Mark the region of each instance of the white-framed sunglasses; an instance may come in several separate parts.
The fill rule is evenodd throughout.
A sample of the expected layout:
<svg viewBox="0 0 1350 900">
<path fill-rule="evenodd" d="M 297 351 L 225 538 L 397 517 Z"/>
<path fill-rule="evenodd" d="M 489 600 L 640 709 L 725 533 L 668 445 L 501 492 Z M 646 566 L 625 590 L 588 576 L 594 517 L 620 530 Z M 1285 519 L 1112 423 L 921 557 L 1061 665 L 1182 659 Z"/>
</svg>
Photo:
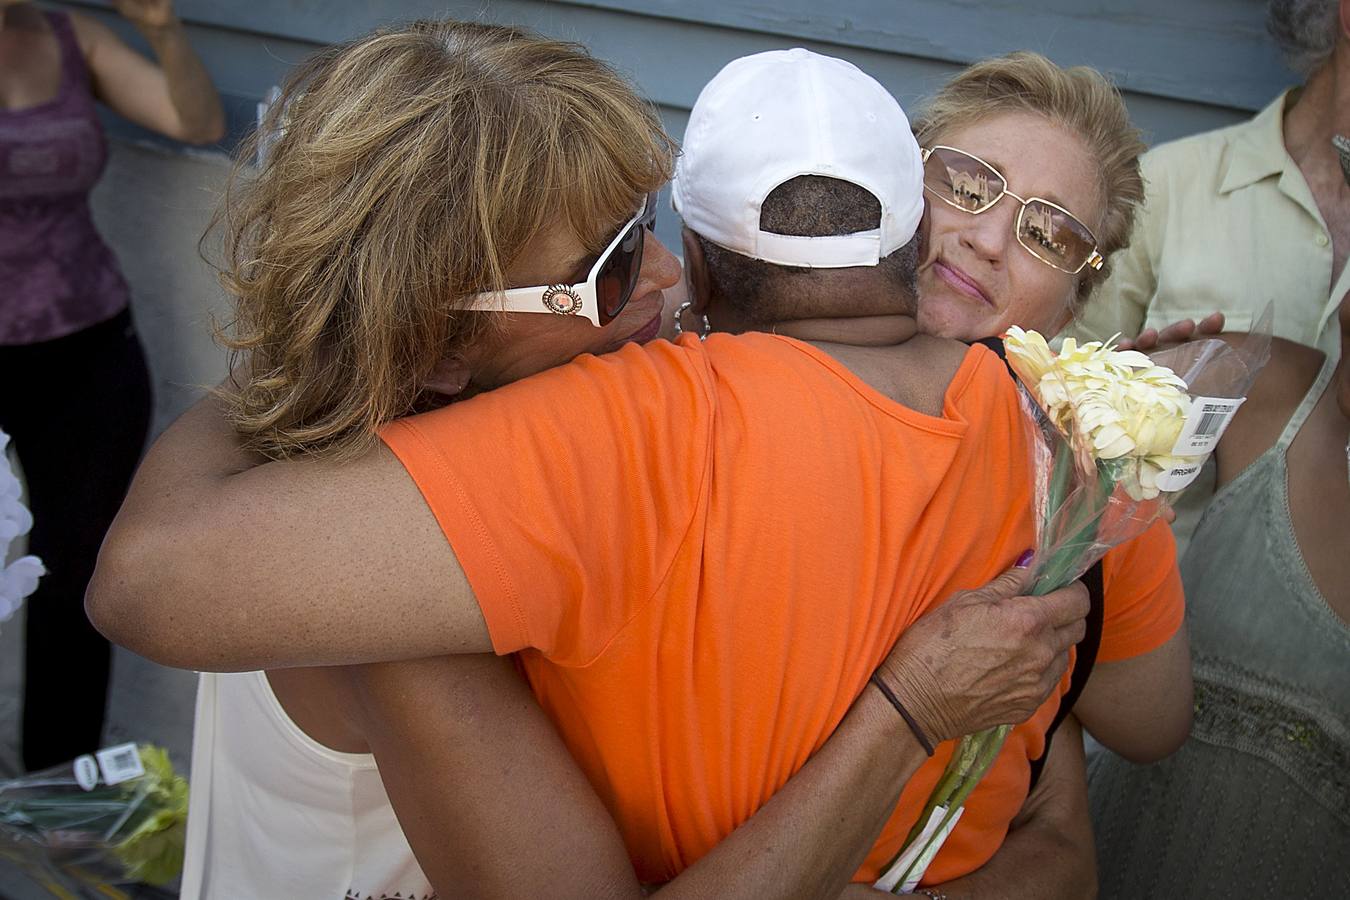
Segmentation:
<svg viewBox="0 0 1350 900">
<path fill-rule="evenodd" d="M 622 228 L 593 264 L 585 281 L 577 284 L 559 284 L 513 288 L 500 292 L 479 293 L 468 309 L 475 311 L 532 312 L 585 317 L 598 327 L 609 323 L 619 314 L 629 301 L 636 286 L 641 268 L 646 232 L 654 229 L 657 209 L 657 192 L 647 194 L 640 210 Z"/>
<path fill-rule="evenodd" d="M 975 155 L 953 147 L 938 145 L 921 151 L 924 164 L 924 188 L 948 205 L 973 215 L 984 213 L 1006 195 L 1020 204 L 1014 225 L 1015 236 L 1023 248 L 1046 265 L 1069 274 L 1077 274 L 1085 267 L 1100 271 L 1104 260 L 1092 231 L 1070 212 L 1054 202 L 1038 197 L 1023 198 L 1009 190 L 1006 179 L 995 167 Z"/>
</svg>

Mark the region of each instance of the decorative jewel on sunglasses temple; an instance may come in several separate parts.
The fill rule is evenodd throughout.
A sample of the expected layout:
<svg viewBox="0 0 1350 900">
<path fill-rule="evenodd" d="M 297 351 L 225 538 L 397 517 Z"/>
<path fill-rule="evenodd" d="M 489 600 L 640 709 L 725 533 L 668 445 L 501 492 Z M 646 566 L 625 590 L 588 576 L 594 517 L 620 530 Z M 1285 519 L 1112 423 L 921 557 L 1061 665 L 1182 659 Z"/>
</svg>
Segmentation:
<svg viewBox="0 0 1350 900">
<path fill-rule="evenodd" d="M 563 284 L 556 284 L 551 286 L 542 294 L 542 302 L 551 312 L 561 315 L 578 315 L 582 308 L 582 300 L 571 288 Z"/>
</svg>

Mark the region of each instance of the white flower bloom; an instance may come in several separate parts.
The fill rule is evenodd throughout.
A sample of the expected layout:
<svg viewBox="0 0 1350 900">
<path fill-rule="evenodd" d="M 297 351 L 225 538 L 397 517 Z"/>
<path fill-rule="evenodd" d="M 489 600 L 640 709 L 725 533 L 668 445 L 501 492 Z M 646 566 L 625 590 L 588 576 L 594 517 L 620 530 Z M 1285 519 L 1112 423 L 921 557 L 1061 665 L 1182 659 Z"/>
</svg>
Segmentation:
<svg viewBox="0 0 1350 900">
<path fill-rule="evenodd" d="M 10 437 L 0 430 L 0 623 L 10 618 L 25 598 L 35 590 L 39 577 L 46 572 L 40 561 L 34 556 L 24 556 L 6 565 L 12 543 L 32 528 L 32 516 L 20 500 L 21 486 L 11 470 L 5 452 Z"/>
<path fill-rule="evenodd" d="M 1072 338 L 1066 338 L 1058 355 L 1053 353 L 1042 335 L 1012 327 L 1004 339 L 1012 365 L 1040 401 L 1051 419 L 1075 444 L 1088 447 L 1093 459 L 1122 461 L 1111 469 L 1120 475 L 1120 484 L 1136 499 L 1150 499 L 1158 495 L 1157 476 L 1185 460 L 1171 456 L 1191 405 L 1185 382 L 1168 368 L 1157 365 L 1144 353 L 1116 350 L 1111 341 L 1079 344 Z"/>
<path fill-rule="evenodd" d="M 1045 340 L 1043 336 L 1036 332 L 1027 332 L 1017 326 L 1011 326 L 1004 339 L 1009 354 L 1016 352 L 1019 364 L 1018 370 L 1030 384 L 1032 379 L 1038 381 L 1055 366 L 1056 355 Z M 1065 341 L 1066 346 L 1074 340 L 1070 338 Z M 1018 348 L 1015 352 L 1014 345 Z"/>
<path fill-rule="evenodd" d="M 41 576 L 45 574 L 45 568 L 36 556 L 27 555 L 17 559 L 0 570 L 0 621 L 8 620 L 20 607 L 24 599 L 34 592 Z"/>
</svg>

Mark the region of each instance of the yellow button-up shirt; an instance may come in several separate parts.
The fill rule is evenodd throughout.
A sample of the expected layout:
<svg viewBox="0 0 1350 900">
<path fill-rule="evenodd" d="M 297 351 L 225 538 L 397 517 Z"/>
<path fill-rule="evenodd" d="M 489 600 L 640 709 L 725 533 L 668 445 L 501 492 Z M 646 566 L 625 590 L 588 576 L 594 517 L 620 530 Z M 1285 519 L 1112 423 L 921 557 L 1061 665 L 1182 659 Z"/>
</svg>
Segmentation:
<svg viewBox="0 0 1350 900">
<path fill-rule="evenodd" d="M 1247 122 L 1158 146 L 1141 158 L 1147 191 L 1130 246 L 1111 257 L 1112 274 L 1068 333 L 1087 339 L 1105 338 L 1119 332 L 1131 337 L 1146 327 L 1162 327 L 1182 318 L 1201 318 L 1219 309 L 1226 314 L 1228 331 L 1245 331 L 1273 300 L 1274 334 L 1340 356 L 1336 309 L 1350 287 L 1349 264 L 1332 283 L 1333 252 L 1331 237 L 1303 175 L 1284 147 L 1282 125 L 1287 92 Z"/>
</svg>

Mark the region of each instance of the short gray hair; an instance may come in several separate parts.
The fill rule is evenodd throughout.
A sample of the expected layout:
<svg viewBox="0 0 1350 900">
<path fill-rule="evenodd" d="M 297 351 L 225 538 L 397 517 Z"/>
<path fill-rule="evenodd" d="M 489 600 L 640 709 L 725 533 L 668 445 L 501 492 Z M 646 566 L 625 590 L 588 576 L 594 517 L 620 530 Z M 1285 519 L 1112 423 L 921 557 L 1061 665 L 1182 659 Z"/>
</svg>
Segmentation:
<svg viewBox="0 0 1350 900">
<path fill-rule="evenodd" d="M 737 315 L 752 327 L 763 329 L 786 315 L 791 316 L 801 297 L 829 292 L 824 283 L 831 270 L 780 265 L 754 259 L 722 247 L 695 233 L 703 252 L 713 296 L 736 311 Z M 772 190 L 761 205 L 760 228 L 771 233 L 809 237 L 848 234 L 880 227 L 882 215 L 881 202 L 868 190 L 856 184 L 827 176 L 803 175 L 790 179 Z M 907 244 L 880 259 L 874 270 L 877 276 L 896 290 L 898 296 L 911 300 L 917 296 L 917 270 L 921 239 L 917 233 Z M 805 314 L 797 308 L 795 316 L 826 315 L 822 312 Z"/>
<path fill-rule="evenodd" d="M 1306 78 L 1323 65 L 1331 56 L 1336 44 L 1339 30 L 1339 3 L 1335 0 L 1270 0 L 1267 15 L 1267 30 L 1275 40 L 1291 69 Z"/>
</svg>

